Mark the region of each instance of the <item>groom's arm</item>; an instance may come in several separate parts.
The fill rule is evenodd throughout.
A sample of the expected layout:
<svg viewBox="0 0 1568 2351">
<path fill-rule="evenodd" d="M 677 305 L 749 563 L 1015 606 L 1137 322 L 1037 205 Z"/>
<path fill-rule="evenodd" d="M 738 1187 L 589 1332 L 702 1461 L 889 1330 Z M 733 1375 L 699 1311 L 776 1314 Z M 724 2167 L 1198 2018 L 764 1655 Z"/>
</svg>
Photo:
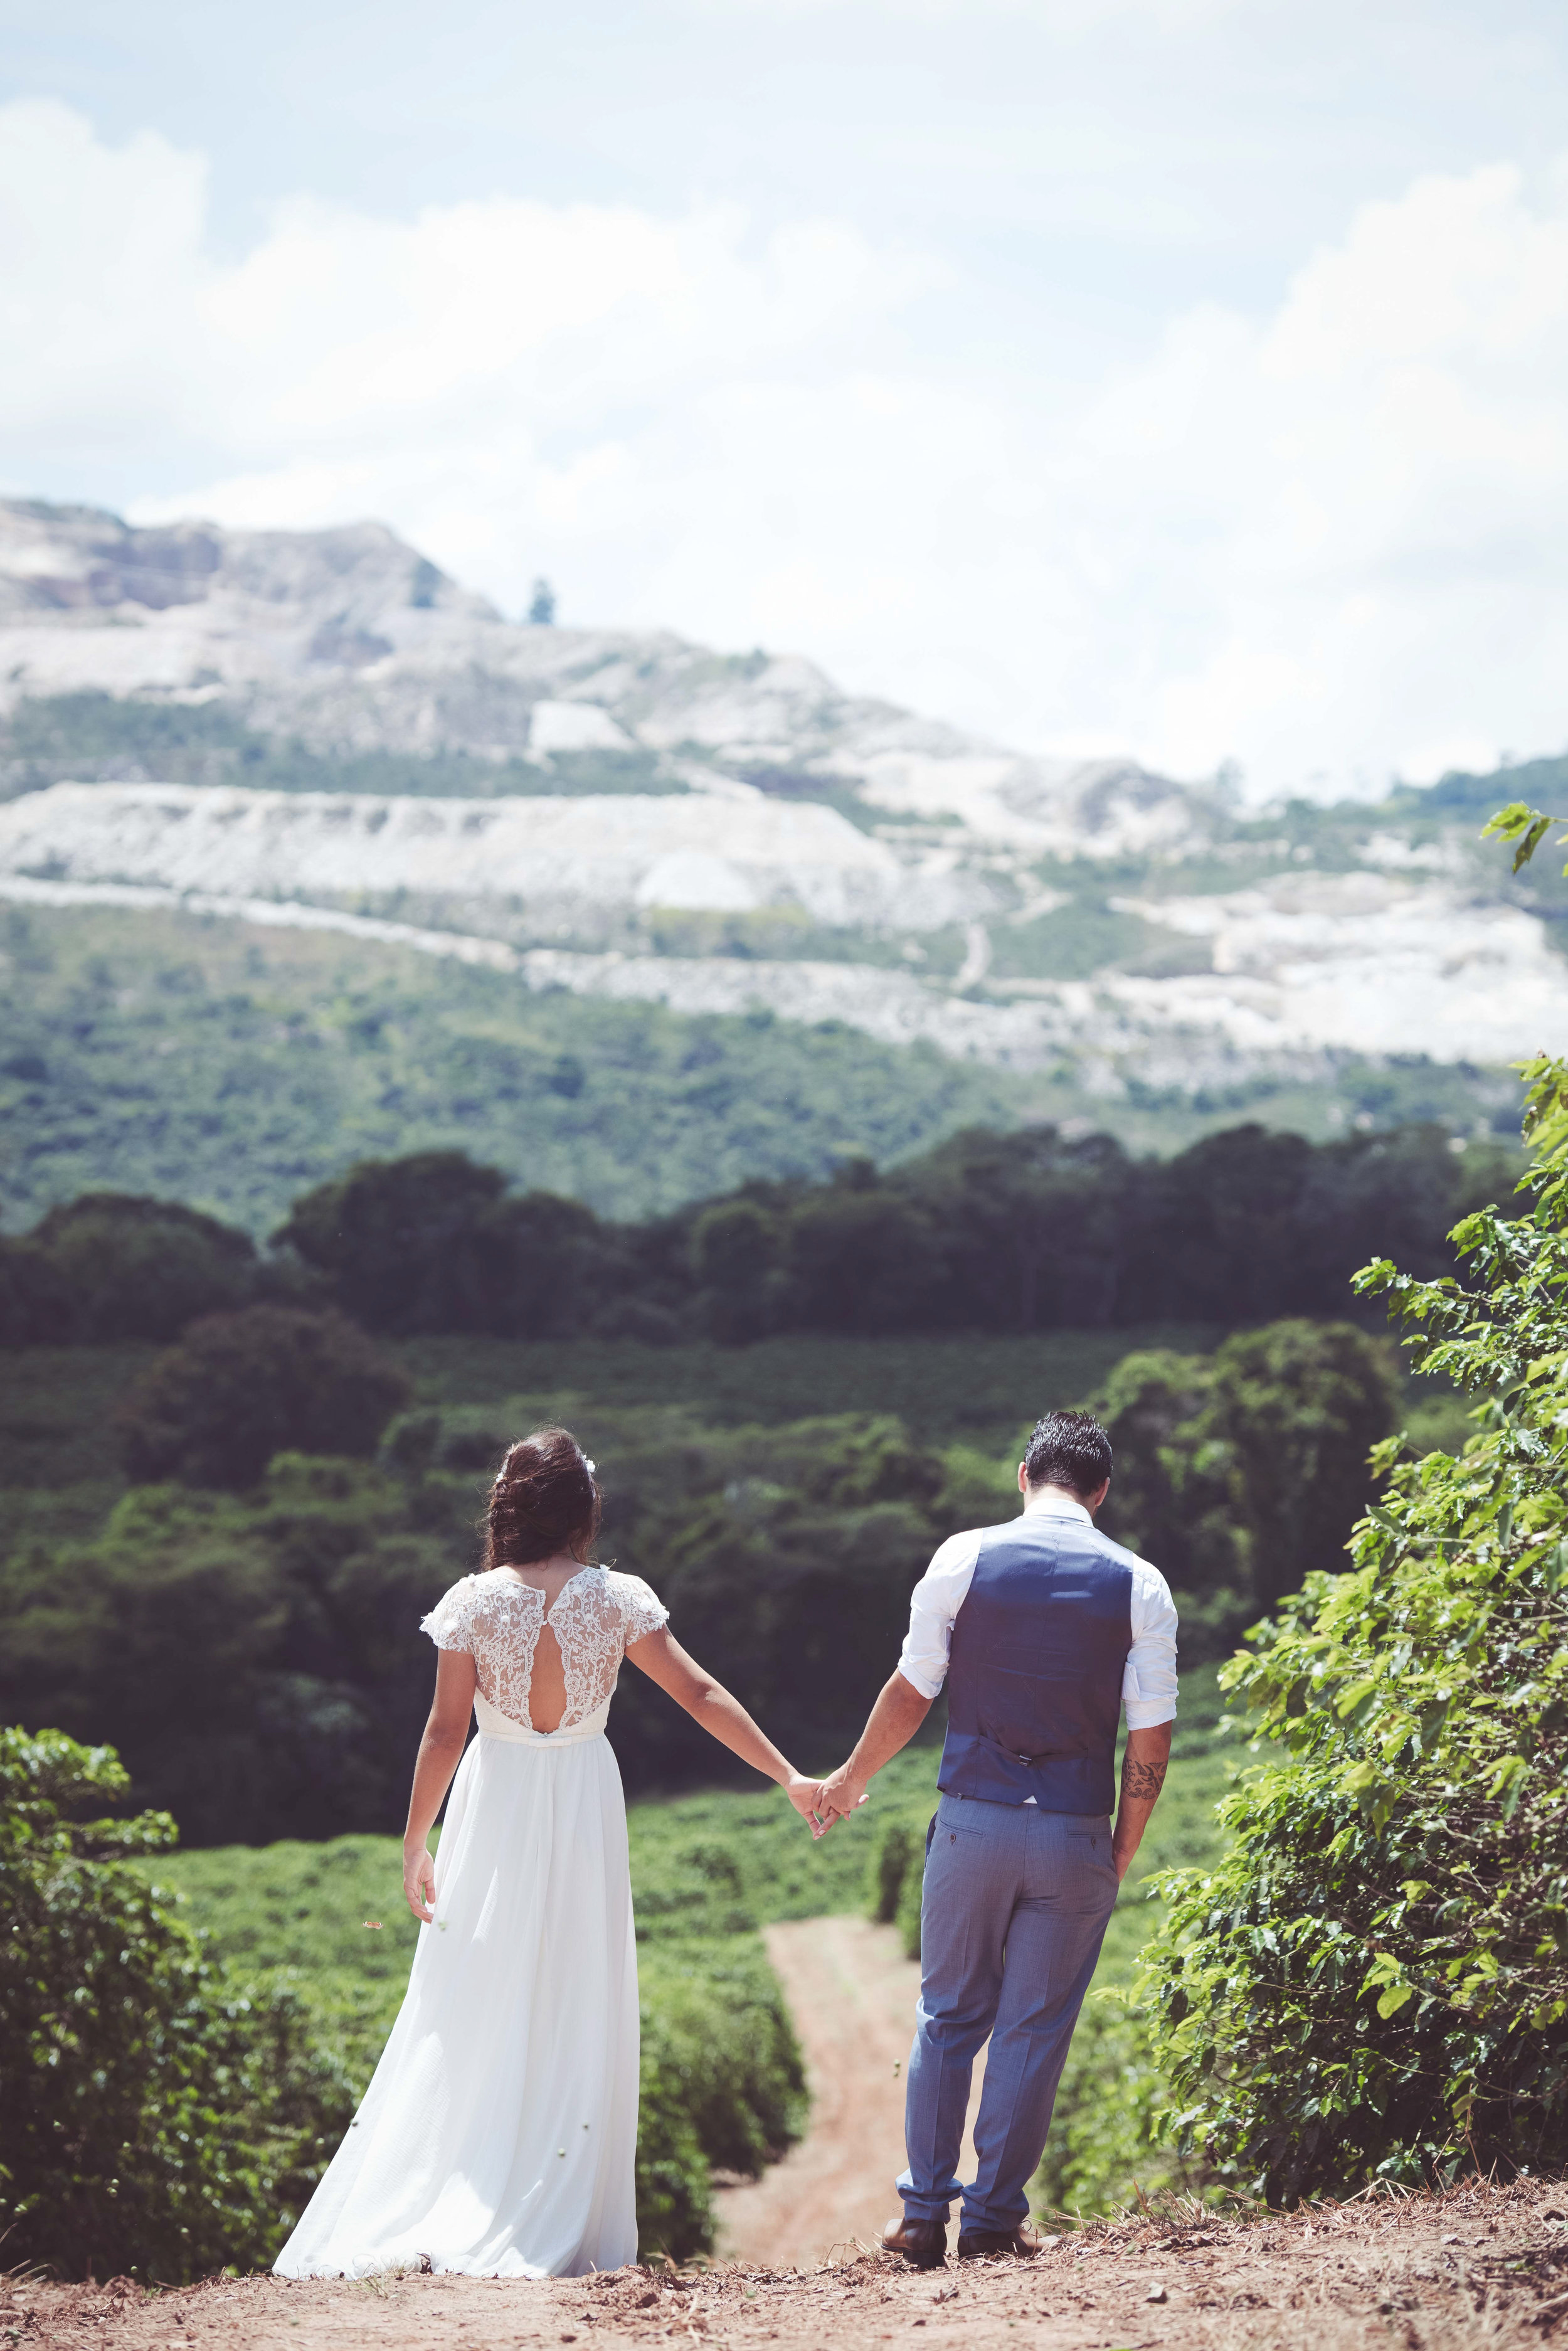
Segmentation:
<svg viewBox="0 0 1568 2351">
<path fill-rule="evenodd" d="M 1170 1754 L 1178 1689 L 1176 1665 L 1177 1618 L 1174 1602 L 1163 1576 L 1146 1560 L 1134 1562 L 1131 1604 L 1132 1641 L 1124 1682 L 1128 1735 L 1123 1766 L 1121 1797 L 1113 1834 L 1113 1854 L 1119 1877 L 1125 1877 L 1164 1785 Z"/>
<path fill-rule="evenodd" d="M 972 1531 L 948 1538 L 938 1549 L 911 1594 L 909 1627 L 895 1670 L 880 1692 L 861 1739 L 848 1761 L 821 1783 L 821 1807 L 836 1817 L 851 1813 L 864 1801 L 866 1782 L 916 1734 L 944 1685 L 948 1666 L 953 1623 L 967 1592 L 978 1553 L 981 1533 Z"/>
<path fill-rule="evenodd" d="M 1124 1878 L 1136 1852 L 1165 1782 L 1172 1742 L 1174 1722 L 1166 1721 L 1156 1726 L 1129 1730 L 1123 1765 L 1120 1802 L 1113 1832 L 1113 1856 L 1119 1878 Z"/>
<path fill-rule="evenodd" d="M 896 1669 L 880 1692 L 865 1729 L 847 1762 L 821 1783 L 821 1806 L 836 1814 L 849 1814 L 864 1801 L 866 1784 L 876 1772 L 916 1734 L 935 1701 L 924 1696 Z"/>
</svg>

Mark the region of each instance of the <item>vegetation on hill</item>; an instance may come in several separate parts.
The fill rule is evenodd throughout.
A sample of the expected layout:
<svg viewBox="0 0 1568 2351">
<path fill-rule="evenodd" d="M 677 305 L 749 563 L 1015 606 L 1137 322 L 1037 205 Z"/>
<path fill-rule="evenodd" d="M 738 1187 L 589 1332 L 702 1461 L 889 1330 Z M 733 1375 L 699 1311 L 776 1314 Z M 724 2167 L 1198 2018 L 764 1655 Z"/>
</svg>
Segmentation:
<svg viewBox="0 0 1568 2351">
<path fill-rule="evenodd" d="M 604 1217 L 647 1217 L 757 1177 L 818 1175 L 857 1155 L 885 1165 L 974 1123 L 1003 1128 L 1042 1118 L 1085 1131 L 1113 1119 L 1126 1150 L 1168 1152 L 1243 1117 L 1322 1136 L 1361 1121 L 1380 1129 L 1426 1120 L 1469 1134 L 1517 1121 L 1518 1086 L 1503 1072 L 1340 1055 L 1301 1076 L 1239 1068 L 1235 1082 L 1203 1090 L 1141 1085 L 1110 1102 L 1072 1063 L 1026 1076 L 945 1058 L 924 1043 L 895 1049 L 832 1021 L 808 1027 L 769 1016 L 680 1016 L 657 1006 L 530 991 L 511 976 L 361 940 L 172 912 L 0 905 L 0 1224 L 13 1231 L 80 1193 L 110 1189 L 181 1199 L 263 1236 L 300 1192 L 365 1157 L 453 1148 L 505 1169 L 510 1185 L 578 1197 Z M 698 918 L 660 919 L 649 950 L 711 950 Z"/>
<path fill-rule="evenodd" d="M 684 1017 L 656 1006 L 531 991 L 503 973 L 322 933 L 270 931 L 190 914 L 0 906 L 0 1196 L 11 1230 L 78 1195 L 107 1188 L 181 1199 L 264 1235 L 300 1193 L 365 1155 L 455 1148 L 505 1167 L 509 1180 L 583 1199 L 606 1217 L 647 1217 L 759 1175 L 823 1175 L 846 1154 L 895 1158 L 976 1120 L 1006 1126 L 1047 1100 L 1040 1084 L 945 1059 L 925 1045 L 895 1050 L 834 1023 L 807 1028 L 768 1015 Z"/>
<path fill-rule="evenodd" d="M 1322 1145 L 1248 1125 L 1207 1137 L 1169 1162 L 1134 1161 L 1106 1134 L 1072 1138 L 1048 1125 L 1005 1135 L 971 1129 L 888 1171 L 852 1159 L 825 1182 L 756 1183 L 645 1226 L 606 1227 L 578 1203 L 507 1193 L 501 1175 L 449 1154 L 362 1165 L 299 1200 L 276 1238 L 325 1281 L 334 1301 L 371 1328 L 399 1332 L 468 1329 L 536 1337 L 596 1328 L 653 1338 L 699 1334 L 734 1344 L 791 1330 L 858 1336 L 957 1330 L 1019 1331 L 1176 1319 L 1237 1323 L 1343 1310 L 1352 1274 L 1377 1243 L 1400 1244 L 1423 1273 L 1452 1263 L 1446 1236 L 1461 1213 L 1503 1187 L 1511 1165 L 1501 1149 L 1478 1145 L 1455 1154 L 1447 1136 L 1427 1128 Z"/>
<path fill-rule="evenodd" d="M 484 799 L 517 796 L 685 792 L 688 788 L 658 755 L 635 747 L 556 753 L 546 762 L 514 755 L 496 760 L 449 748 L 424 753 L 319 751 L 296 739 L 256 730 L 222 704 L 158 700 L 87 690 L 20 699 L 0 721 L 0 799 L 64 781 L 159 781 L 272 790 Z"/>
</svg>

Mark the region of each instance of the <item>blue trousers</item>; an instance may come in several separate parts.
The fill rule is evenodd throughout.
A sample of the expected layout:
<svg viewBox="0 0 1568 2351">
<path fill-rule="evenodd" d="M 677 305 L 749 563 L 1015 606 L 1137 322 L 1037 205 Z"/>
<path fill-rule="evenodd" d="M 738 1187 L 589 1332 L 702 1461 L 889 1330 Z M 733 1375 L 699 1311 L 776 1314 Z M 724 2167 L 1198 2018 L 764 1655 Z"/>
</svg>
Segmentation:
<svg viewBox="0 0 1568 2351">
<path fill-rule="evenodd" d="M 976 2054 L 990 2040 L 976 2132 L 977 2178 L 961 2190 L 964 2230 L 1009 2231 L 1029 2215 L 1027 2189 L 1045 2146 L 1054 2099 L 1078 2015 L 1095 1967 L 1117 1890 L 1109 1821 L 944 1794 L 928 1839 L 922 1910 L 922 1985 L 906 2088 L 906 2168 L 896 2183 L 908 2217 L 946 2220 L 959 2186 L 956 2174 Z"/>
</svg>

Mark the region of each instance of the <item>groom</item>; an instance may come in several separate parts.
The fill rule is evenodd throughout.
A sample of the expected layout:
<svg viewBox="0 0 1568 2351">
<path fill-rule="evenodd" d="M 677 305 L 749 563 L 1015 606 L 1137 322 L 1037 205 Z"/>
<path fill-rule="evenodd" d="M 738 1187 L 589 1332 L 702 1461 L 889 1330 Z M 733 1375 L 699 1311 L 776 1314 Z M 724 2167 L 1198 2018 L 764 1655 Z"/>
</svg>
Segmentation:
<svg viewBox="0 0 1568 2351">
<path fill-rule="evenodd" d="M 1027 2225 L 1028 2187 L 1044 2147 L 1058 2083 L 1120 1885 L 1166 1779 L 1176 1707 L 1176 1613 L 1163 1576 L 1093 1527 L 1109 1486 L 1113 1450 L 1104 1430 L 1087 1414 L 1052 1411 L 1037 1425 L 1018 1473 L 1024 1511 L 1009 1523 L 954 1536 L 939 1547 L 912 1596 L 910 1633 L 850 1761 L 821 1784 L 818 1808 L 830 1819 L 862 1804 L 869 1779 L 914 1736 L 946 1680 L 950 1703 L 936 1812 L 928 1832 L 922 1908 L 922 1984 L 906 2088 L 906 2168 L 897 2183 L 904 2211 L 883 2231 L 883 2244 L 921 2268 L 942 2263 L 975 2056 L 990 2038 L 976 2133 L 977 2179 L 962 2190 L 958 2257 L 1038 2252 L 1040 2240 Z M 1130 1729 L 1113 1833 L 1114 1752 L 1122 1704 Z"/>
</svg>

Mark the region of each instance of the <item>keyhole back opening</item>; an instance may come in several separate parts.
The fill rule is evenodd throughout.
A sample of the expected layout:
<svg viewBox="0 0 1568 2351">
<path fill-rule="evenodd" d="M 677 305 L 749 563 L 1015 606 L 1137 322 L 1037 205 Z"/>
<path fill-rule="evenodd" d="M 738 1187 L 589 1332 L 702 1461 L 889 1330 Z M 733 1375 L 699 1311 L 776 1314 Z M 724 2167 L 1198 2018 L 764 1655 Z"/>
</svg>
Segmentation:
<svg viewBox="0 0 1568 2351">
<path fill-rule="evenodd" d="M 535 1647 L 529 1689 L 528 1710 L 531 1728 L 546 1735 L 559 1728 L 566 1711 L 567 1700 L 564 1667 L 558 1638 L 548 1618 L 540 1626 Z"/>
</svg>

